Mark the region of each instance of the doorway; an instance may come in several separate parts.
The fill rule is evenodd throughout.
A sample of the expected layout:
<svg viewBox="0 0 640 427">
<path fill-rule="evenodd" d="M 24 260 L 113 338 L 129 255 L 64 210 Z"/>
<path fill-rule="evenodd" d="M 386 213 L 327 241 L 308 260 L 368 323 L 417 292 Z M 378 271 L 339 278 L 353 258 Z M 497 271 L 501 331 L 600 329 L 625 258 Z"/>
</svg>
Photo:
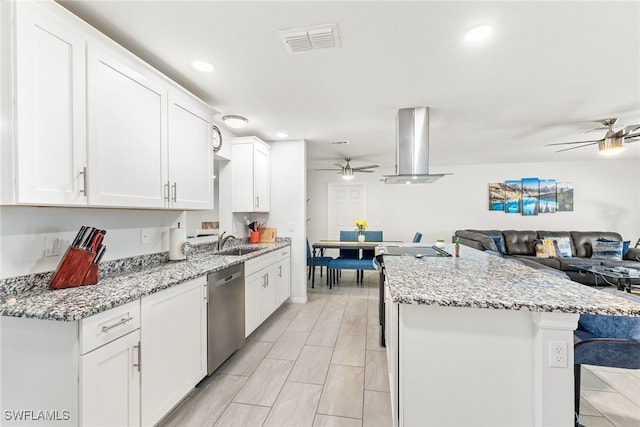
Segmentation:
<svg viewBox="0 0 640 427">
<path fill-rule="evenodd" d="M 342 184 L 328 183 L 327 212 L 327 238 L 333 240 L 339 240 L 339 236 L 340 230 L 355 230 L 354 220 L 366 218 L 366 186 L 363 184 Z"/>
</svg>

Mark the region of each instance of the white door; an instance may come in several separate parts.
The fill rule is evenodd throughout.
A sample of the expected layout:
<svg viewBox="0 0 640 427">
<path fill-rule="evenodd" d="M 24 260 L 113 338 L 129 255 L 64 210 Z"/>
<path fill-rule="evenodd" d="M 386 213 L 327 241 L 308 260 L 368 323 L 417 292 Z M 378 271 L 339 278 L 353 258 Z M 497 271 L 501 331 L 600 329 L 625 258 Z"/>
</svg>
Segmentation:
<svg viewBox="0 0 640 427">
<path fill-rule="evenodd" d="M 340 230 L 355 230 L 354 220 L 359 219 L 366 219 L 366 188 L 364 184 L 328 184 L 327 222 L 327 239 L 339 240 Z"/>
<path fill-rule="evenodd" d="M 142 371 L 140 395 L 142 425 L 149 426 L 154 425 L 176 405 L 206 374 L 207 363 L 206 306 L 205 296 L 207 291 L 205 277 L 201 277 L 165 290 L 142 298 L 141 303 L 141 338 L 142 348 L 141 353 Z"/>
<path fill-rule="evenodd" d="M 171 200 L 169 206 L 173 208 L 186 209 L 213 209 L 213 152 L 211 140 L 212 125 L 207 111 L 192 104 L 172 97 L 169 104 L 169 140 L 168 144 L 169 176 L 169 181 L 171 189 Z"/>
<path fill-rule="evenodd" d="M 140 371 L 139 357 L 140 331 L 136 330 L 112 342 L 81 356 L 81 372 L 80 376 L 81 390 L 81 425 L 88 426 L 133 426 L 140 425 L 139 409 Z"/>
<path fill-rule="evenodd" d="M 145 77 L 139 71 L 128 65 L 105 49 L 96 44 L 89 47 L 88 76 L 88 120 L 89 132 L 88 155 L 88 196 L 90 205 L 157 208 L 166 207 L 167 161 L 167 92 L 165 88 Z"/>
<path fill-rule="evenodd" d="M 85 72 L 85 41 L 81 34 L 73 31 L 39 11 L 31 4 L 17 2 L 17 138 L 17 203 L 70 204 L 85 204 L 83 171 L 86 165 Z"/>
</svg>

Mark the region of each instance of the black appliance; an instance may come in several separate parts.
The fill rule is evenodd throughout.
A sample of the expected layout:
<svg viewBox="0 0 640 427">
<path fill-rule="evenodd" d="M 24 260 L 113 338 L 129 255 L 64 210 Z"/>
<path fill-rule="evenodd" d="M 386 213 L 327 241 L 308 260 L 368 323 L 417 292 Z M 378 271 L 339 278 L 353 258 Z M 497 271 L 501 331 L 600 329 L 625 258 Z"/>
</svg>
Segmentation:
<svg viewBox="0 0 640 427">
<path fill-rule="evenodd" d="M 384 291 L 386 272 L 384 260 L 384 256 L 409 256 L 417 258 L 430 257 L 451 257 L 452 255 L 444 250 L 434 246 L 380 246 L 376 248 L 376 260 L 379 266 L 379 322 L 381 327 L 380 344 L 382 347 L 386 347 L 385 338 L 385 314 Z"/>
</svg>

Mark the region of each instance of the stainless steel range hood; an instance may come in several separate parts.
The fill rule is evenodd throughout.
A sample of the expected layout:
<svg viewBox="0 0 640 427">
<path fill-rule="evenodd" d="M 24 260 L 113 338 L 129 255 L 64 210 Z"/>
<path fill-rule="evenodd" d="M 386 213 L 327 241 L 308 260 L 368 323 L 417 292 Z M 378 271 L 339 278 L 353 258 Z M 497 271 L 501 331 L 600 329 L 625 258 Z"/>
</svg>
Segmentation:
<svg viewBox="0 0 640 427">
<path fill-rule="evenodd" d="M 432 183 L 448 174 L 429 174 L 429 107 L 420 107 L 416 108 L 406 108 L 398 110 L 397 121 L 396 170 L 396 174 L 384 176 L 382 180 L 387 184 L 403 184 Z"/>
</svg>

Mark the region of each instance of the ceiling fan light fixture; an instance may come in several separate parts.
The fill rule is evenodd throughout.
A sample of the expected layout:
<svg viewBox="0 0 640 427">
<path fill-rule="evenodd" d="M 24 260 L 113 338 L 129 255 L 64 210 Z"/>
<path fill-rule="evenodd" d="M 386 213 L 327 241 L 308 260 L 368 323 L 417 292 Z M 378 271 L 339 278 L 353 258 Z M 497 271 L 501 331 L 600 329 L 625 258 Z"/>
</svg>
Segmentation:
<svg viewBox="0 0 640 427">
<path fill-rule="evenodd" d="M 352 171 L 349 175 L 349 173 L 346 172 L 342 174 L 342 179 L 347 180 L 351 180 L 355 177 L 354 176 Z"/>
<path fill-rule="evenodd" d="M 222 117 L 223 122 L 229 127 L 236 129 L 238 129 L 242 128 L 247 125 L 248 121 L 249 120 L 244 117 L 236 115 L 226 115 Z"/>
<path fill-rule="evenodd" d="M 623 139 L 622 137 L 608 137 L 601 140 L 598 144 L 599 154 L 610 156 L 610 155 L 614 155 L 623 151 L 624 150 Z"/>
</svg>

